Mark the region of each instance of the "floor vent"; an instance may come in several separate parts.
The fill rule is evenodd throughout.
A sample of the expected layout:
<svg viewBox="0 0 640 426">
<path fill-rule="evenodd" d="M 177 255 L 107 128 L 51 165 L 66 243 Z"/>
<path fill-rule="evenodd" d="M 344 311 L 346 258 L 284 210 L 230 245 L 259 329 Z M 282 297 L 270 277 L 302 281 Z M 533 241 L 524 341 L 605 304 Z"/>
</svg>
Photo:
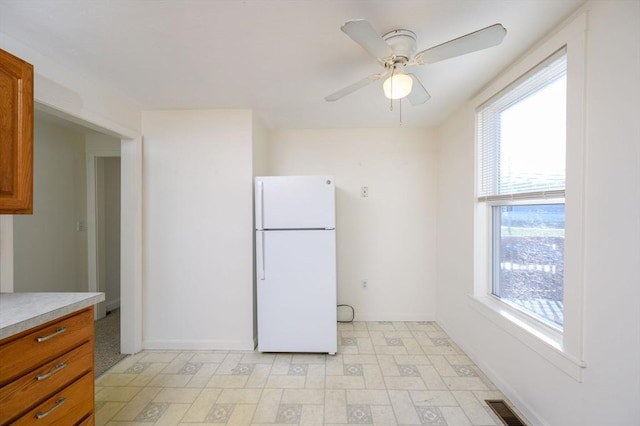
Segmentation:
<svg viewBox="0 0 640 426">
<path fill-rule="evenodd" d="M 494 412 L 501 420 L 505 425 L 510 426 L 526 426 L 524 422 L 517 416 L 505 402 L 504 400 L 484 400 Z"/>
</svg>

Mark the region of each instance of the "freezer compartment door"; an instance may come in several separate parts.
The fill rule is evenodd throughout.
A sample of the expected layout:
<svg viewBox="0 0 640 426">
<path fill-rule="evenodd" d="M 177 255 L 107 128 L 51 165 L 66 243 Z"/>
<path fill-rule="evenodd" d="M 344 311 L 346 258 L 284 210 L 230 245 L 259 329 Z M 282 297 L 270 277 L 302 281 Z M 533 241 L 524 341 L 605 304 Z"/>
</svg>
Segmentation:
<svg viewBox="0 0 640 426">
<path fill-rule="evenodd" d="M 301 231 L 257 231 L 256 241 L 261 243 L 256 245 L 257 278 L 258 350 L 264 352 L 310 352 L 333 353 L 337 352 L 336 271 L 335 230 L 303 230 Z"/>
<path fill-rule="evenodd" d="M 256 229 L 335 229 L 335 188 L 333 176 L 271 176 L 269 177 L 255 177 L 255 186 Z"/>
</svg>

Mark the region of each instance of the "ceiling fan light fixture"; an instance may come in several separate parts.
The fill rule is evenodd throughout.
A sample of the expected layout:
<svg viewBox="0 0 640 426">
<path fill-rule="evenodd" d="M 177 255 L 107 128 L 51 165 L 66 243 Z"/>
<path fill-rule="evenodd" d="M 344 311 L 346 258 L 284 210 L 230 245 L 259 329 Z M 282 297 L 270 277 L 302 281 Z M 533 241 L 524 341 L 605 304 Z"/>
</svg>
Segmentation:
<svg viewBox="0 0 640 426">
<path fill-rule="evenodd" d="M 387 78 L 383 84 L 383 88 L 385 96 L 389 99 L 400 99 L 405 97 L 411 93 L 412 88 L 413 84 L 413 80 L 410 76 L 400 72 L 395 72 L 391 77 Z"/>
</svg>

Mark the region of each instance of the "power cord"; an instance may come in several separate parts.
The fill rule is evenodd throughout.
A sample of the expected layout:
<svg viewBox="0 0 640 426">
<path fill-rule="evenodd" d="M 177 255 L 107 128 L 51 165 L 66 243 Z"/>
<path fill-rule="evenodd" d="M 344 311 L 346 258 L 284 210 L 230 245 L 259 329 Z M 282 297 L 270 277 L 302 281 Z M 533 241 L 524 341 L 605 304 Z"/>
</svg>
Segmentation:
<svg viewBox="0 0 640 426">
<path fill-rule="evenodd" d="M 351 319 L 350 320 L 342 321 L 339 320 L 338 323 L 350 323 L 354 321 L 355 315 L 355 310 L 353 307 L 353 306 L 346 304 L 338 304 L 337 307 L 347 307 L 351 309 L 352 313 Z"/>
</svg>

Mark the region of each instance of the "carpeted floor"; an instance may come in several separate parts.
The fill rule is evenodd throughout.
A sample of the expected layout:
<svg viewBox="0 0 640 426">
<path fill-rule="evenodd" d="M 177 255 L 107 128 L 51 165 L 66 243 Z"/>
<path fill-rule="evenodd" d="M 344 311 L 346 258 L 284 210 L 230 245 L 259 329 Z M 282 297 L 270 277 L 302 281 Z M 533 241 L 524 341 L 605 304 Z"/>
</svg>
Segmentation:
<svg viewBox="0 0 640 426">
<path fill-rule="evenodd" d="M 115 309 L 107 314 L 107 316 L 95 322 L 95 378 L 99 377 L 106 371 L 128 355 L 120 354 L 120 309 Z"/>
</svg>

